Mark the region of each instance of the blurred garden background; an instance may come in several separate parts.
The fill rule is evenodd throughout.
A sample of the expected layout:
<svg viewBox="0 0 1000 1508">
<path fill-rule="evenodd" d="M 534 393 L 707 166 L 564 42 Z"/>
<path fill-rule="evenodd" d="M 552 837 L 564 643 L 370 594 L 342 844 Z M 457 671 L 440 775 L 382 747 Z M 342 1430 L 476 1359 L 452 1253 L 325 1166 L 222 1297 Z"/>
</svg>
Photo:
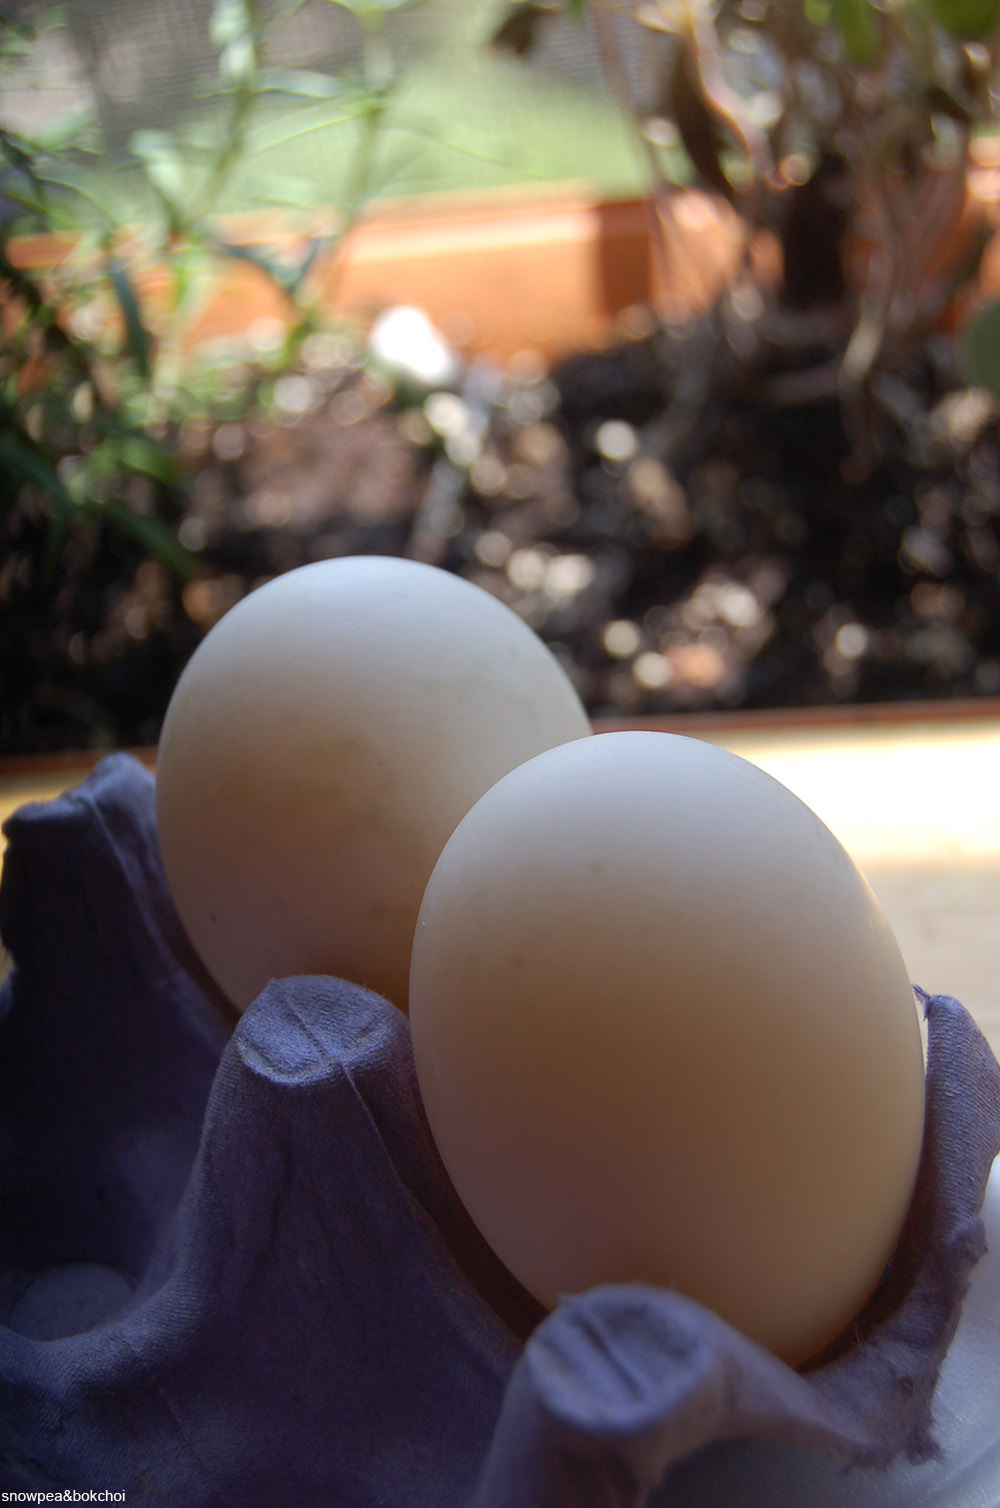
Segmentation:
<svg viewBox="0 0 1000 1508">
<path fill-rule="evenodd" d="M 153 744 L 177 674 L 209 626 L 254 585 L 306 561 L 360 550 L 404 554 L 462 573 L 505 600 L 553 646 L 594 716 L 621 716 L 1000 696 L 1000 322 L 995 237 L 1000 161 L 994 140 L 1000 0 L 482 0 L 4 0 L 0 16 L 0 756 Z M 523 291 L 503 271 L 504 210 L 526 217 L 553 203 L 632 215 L 646 238 L 633 287 L 615 241 L 597 247 L 604 323 L 554 341 L 525 320 Z M 486 205 L 502 251 L 489 296 L 508 322 L 505 342 L 478 339 L 479 309 L 422 310 L 383 272 L 378 294 L 346 307 L 354 246 L 426 212 L 443 238 L 449 215 Z M 227 319 L 205 319 L 228 287 Z"/>
</svg>

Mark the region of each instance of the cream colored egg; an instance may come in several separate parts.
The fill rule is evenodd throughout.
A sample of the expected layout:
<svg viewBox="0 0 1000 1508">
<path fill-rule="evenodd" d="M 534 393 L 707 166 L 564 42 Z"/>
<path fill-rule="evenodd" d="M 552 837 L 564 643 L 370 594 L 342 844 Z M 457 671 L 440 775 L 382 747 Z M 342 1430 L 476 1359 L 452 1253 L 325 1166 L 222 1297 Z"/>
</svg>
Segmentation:
<svg viewBox="0 0 1000 1508">
<path fill-rule="evenodd" d="M 906 968 L 879 905 L 847 853 L 817 817 L 781 784 L 745 760 L 694 739 L 653 732 L 616 732 L 543 753 L 500 780 L 469 812 L 442 851 L 421 906 L 412 960 L 410 1013 L 419 1082 L 434 1136 L 456 1188 L 481 1231 L 513 1273 L 545 1304 L 604 1281 L 645 1280 L 694 1297 L 793 1364 L 810 1357 L 841 1331 L 871 1293 L 893 1250 L 914 1184 L 922 1137 L 923 1065 L 918 1015 Z"/>
<path fill-rule="evenodd" d="M 239 1008 L 247 1006 L 271 977 L 325 972 L 366 984 L 406 1009 L 406 983 L 414 924 L 424 886 L 445 841 L 466 810 L 502 775 L 542 750 L 590 732 L 575 690 L 549 649 L 508 608 L 476 586 L 430 566 L 386 557 L 351 557 L 308 565 L 275 579 L 246 597 L 212 628 L 179 679 L 165 719 L 158 751 L 156 787 L 158 831 L 168 882 L 185 927 L 208 969 Z"/>
</svg>

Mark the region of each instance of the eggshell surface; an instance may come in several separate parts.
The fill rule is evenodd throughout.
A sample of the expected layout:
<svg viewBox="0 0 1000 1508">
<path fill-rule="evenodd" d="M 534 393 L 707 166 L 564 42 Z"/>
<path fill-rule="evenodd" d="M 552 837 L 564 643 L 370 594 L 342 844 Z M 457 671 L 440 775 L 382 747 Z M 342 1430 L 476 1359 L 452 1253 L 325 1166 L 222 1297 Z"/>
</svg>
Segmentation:
<svg viewBox="0 0 1000 1508">
<path fill-rule="evenodd" d="M 158 830 L 167 879 L 184 925 L 207 967 L 236 1005 L 244 1009 L 271 978 L 297 973 L 332 973 L 375 989 L 405 1010 L 410 947 L 422 891 L 443 844 L 464 813 L 503 774 L 547 747 L 589 734 L 587 718 L 572 685 L 550 651 L 515 614 L 480 588 L 430 566 L 388 557 L 349 557 L 308 565 L 276 578 L 242 600 L 215 625 L 185 668 L 168 709 L 158 750 L 156 786 Z"/>
<path fill-rule="evenodd" d="M 845 1327 L 874 1288 L 892 1251 L 911 1196 L 923 1134 L 923 1059 L 918 1014 L 904 962 L 874 895 L 844 849 L 818 818 L 780 783 L 736 755 L 690 738 L 655 732 L 606 733 L 541 754 L 504 777 L 470 810 L 445 846 L 425 891 L 412 954 L 410 1013 L 418 1077 L 433 1134 L 460 1197 L 503 1262 L 544 1305 L 601 1282 L 641 1280 L 678 1290 L 704 1304 L 794 1365 L 815 1354 Z"/>
</svg>

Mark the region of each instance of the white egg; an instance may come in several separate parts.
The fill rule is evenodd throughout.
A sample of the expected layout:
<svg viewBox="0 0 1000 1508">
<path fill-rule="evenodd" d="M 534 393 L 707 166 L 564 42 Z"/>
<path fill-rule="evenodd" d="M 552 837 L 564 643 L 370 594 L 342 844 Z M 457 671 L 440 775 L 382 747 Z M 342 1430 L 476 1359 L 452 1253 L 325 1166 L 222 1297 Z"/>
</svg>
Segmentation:
<svg viewBox="0 0 1000 1508">
<path fill-rule="evenodd" d="M 282 575 L 250 594 L 217 623 L 187 664 L 170 703 L 159 743 L 156 785 L 159 838 L 168 882 L 185 928 L 209 970 L 238 1007 L 246 1007 L 271 977 L 326 972 L 368 985 L 404 1009 L 412 933 L 424 886 L 445 840 L 475 800 L 509 769 L 550 746 L 589 734 L 589 724 L 573 687 L 549 649 L 513 612 L 480 588 L 430 566 L 386 557 L 350 557 L 309 565 Z"/>
<path fill-rule="evenodd" d="M 923 1132 L 923 1056 L 915 998 L 897 945 L 867 883 L 835 837 L 796 796 L 749 762 L 695 739 L 654 732 L 616 732 L 545 752 L 504 777 L 467 814 L 441 853 L 421 906 L 412 959 L 410 1013 L 419 1082 L 436 1144 L 470 1214 L 508 1268 L 545 1304 L 604 1281 L 644 1280 L 694 1297 L 793 1364 L 808 1359 L 842 1330 L 872 1291 L 891 1254 L 912 1192 Z"/>
</svg>

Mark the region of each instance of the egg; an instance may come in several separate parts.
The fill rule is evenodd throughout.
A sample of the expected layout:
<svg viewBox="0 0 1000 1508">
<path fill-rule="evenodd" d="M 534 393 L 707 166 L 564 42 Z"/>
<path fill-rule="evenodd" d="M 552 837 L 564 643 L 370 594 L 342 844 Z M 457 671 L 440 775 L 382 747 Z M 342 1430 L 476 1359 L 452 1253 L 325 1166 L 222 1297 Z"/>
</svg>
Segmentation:
<svg viewBox="0 0 1000 1508">
<path fill-rule="evenodd" d="M 156 779 L 157 828 L 167 880 L 185 929 L 208 969 L 238 1008 L 245 1008 L 271 978 L 303 973 L 330 973 L 371 987 L 405 1010 L 410 948 L 420 900 L 431 869 L 452 829 L 478 797 L 511 768 L 555 744 L 589 735 L 589 722 L 571 682 L 549 649 L 511 610 L 480 588 L 438 568 L 396 558 L 348 557 L 311 564 L 277 577 L 243 599 L 214 626 L 185 667 L 169 704 L 158 748 Z"/>
<path fill-rule="evenodd" d="M 748 761 L 696 739 L 660 732 L 609 732 L 542 753 L 502 778 L 466 815 L 442 850 L 421 904 L 411 965 L 410 1016 L 418 1080 L 434 1138 L 457 1191 L 480 1230 L 512 1273 L 545 1305 L 596 1284 L 635 1280 L 674 1289 L 706 1306 L 790 1363 L 801 1364 L 838 1335 L 870 1295 L 891 1256 L 912 1192 L 923 1136 L 923 1050 L 915 998 L 899 948 L 872 892 L 846 851 L 815 814 L 786 788 Z"/>
</svg>

